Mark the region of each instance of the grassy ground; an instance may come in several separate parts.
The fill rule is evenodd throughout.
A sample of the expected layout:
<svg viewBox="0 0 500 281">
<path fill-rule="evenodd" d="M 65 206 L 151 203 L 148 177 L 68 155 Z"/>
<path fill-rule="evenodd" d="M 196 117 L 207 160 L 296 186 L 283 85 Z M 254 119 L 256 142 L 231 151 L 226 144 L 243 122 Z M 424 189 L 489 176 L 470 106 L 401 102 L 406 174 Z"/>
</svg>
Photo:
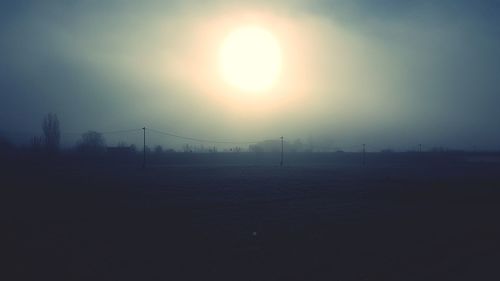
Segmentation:
<svg viewBox="0 0 500 281">
<path fill-rule="evenodd" d="M 2 168 L 1 211 L 1 252 L 4 280 L 268 280 L 498 280 L 500 276 L 500 226 L 498 222 L 500 210 L 500 166 L 497 162 L 469 161 L 467 157 L 417 158 L 413 155 L 370 156 L 366 167 L 360 167 L 357 154 L 333 159 L 322 155 L 314 161 L 302 161 L 306 156 L 288 158 L 288 165 L 282 168 L 261 159 L 210 162 L 211 156 L 192 156 L 181 161 L 182 165 L 158 161 L 144 170 L 135 165 L 123 165 L 95 162 L 85 163 L 63 160 L 47 164 L 19 162 Z"/>
</svg>

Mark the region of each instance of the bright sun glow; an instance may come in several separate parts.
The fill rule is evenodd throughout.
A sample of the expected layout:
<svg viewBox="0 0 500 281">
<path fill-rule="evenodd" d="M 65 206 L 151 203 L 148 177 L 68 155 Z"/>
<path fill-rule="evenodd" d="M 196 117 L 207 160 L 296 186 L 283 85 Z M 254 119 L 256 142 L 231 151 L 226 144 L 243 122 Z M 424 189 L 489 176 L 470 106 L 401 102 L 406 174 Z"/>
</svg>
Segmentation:
<svg viewBox="0 0 500 281">
<path fill-rule="evenodd" d="M 240 28 L 230 33 L 225 39 L 220 50 L 219 64 L 222 76 L 227 83 L 245 92 L 261 92 L 270 89 L 277 78 L 281 70 L 282 57 L 280 48 L 278 42 L 272 34 L 265 29 L 255 26 L 249 26 Z"/>
</svg>

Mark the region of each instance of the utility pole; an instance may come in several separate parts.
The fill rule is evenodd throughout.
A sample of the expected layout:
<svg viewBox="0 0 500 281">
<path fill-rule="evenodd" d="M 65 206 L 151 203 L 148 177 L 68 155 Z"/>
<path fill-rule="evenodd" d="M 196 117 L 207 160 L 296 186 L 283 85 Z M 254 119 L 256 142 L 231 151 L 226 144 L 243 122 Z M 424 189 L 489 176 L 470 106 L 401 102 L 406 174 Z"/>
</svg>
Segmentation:
<svg viewBox="0 0 500 281">
<path fill-rule="evenodd" d="M 142 168 L 145 168 L 146 166 L 146 127 L 141 128 L 143 129 L 143 163 Z"/>
<path fill-rule="evenodd" d="M 419 144 L 419 153 L 423 152 L 422 151 L 422 144 Z"/>
<path fill-rule="evenodd" d="M 366 151 L 366 147 L 364 143 L 363 145 L 362 158 L 362 165 L 365 166 Z"/>
<path fill-rule="evenodd" d="M 281 154 L 280 167 L 284 166 L 283 165 L 284 148 L 284 139 L 282 135 L 281 137 Z"/>
</svg>

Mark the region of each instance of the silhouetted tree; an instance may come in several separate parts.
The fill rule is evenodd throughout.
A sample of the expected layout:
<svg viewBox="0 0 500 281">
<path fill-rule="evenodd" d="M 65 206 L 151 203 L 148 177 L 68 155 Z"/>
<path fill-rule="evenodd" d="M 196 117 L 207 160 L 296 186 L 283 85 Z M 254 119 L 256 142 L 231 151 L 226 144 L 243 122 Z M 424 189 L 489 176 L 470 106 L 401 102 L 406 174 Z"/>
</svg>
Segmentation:
<svg viewBox="0 0 500 281">
<path fill-rule="evenodd" d="M 154 150 L 155 154 L 161 154 L 163 153 L 163 149 L 161 145 L 157 145 Z"/>
<path fill-rule="evenodd" d="M 130 147 L 131 151 L 135 153 L 137 153 L 137 148 L 135 144 L 131 144 Z"/>
<path fill-rule="evenodd" d="M 44 145 L 48 151 L 53 153 L 58 151 L 60 146 L 60 130 L 59 121 L 57 115 L 52 113 L 48 113 L 43 119 L 42 128 L 44 135 Z"/>
<path fill-rule="evenodd" d="M 183 147 L 183 152 L 192 152 L 191 146 L 188 144 L 184 144 Z"/>
<path fill-rule="evenodd" d="M 82 133 L 81 139 L 78 144 L 78 150 L 85 153 L 100 153 L 105 151 L 106 149 L 106 143 L 104 138 L 101 133 L 94 131 L 89 131 L 83 134 Z"/>
<path fill-rule="evenodd" d="M 31 148 L 32 150 L 37 152 L 41 150 L 43 143 L 43 138 L 38 136 L 33 136 L 30 141 Z"/>
</svg>

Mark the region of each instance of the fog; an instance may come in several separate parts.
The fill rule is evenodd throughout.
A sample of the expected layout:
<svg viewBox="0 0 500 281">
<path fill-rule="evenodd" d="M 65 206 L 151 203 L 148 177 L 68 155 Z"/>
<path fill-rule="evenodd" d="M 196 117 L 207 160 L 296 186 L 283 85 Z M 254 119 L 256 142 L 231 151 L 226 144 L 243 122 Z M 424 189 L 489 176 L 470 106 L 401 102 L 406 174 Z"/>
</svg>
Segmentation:
<svg viewBox="0 0 500 281">
<path fill-rule="evenodd" d="M 500 137 L 499 95 L 500 51 L 498 13 L 500 9 L 498 1 L 417 1 L 367 1 L 261 1 L 255 2 L 233 1 L 95 1 L 70 2 L 8 1 L 0 5 L 0 54 L 0 133 L 19 142 L 27 141 L 30 135 L 39 134 L 42 117 L 49 112 L 58 113 L 64 144 L 71 144 L 86 130 L 109 131 L 147 127 L 179 135 L 202 139 L 241 142 L 277 139 L 281 136 L 291 140 L 301 138 L 330 139 L 340 148 L 365 143 L 378 148 L 408 149 L 418 144 L 465 149 L 480 148 L 497 150 Z M 279 41 L 283 54 L 283 70 L 275 86 L 267 92 L 253 95 L 242 93 L 224 83 L 217 70 L 217 54 L 222 40 L 232 29 L 250 21 L 269 29 Z M 155 144 L 178 146 L 186 141 L 150 133 L 148 140 Z M 121 141 L 141 143 L 141 131 L 135 134 L 106 136 L 110 143 Z"/>
</svg>

